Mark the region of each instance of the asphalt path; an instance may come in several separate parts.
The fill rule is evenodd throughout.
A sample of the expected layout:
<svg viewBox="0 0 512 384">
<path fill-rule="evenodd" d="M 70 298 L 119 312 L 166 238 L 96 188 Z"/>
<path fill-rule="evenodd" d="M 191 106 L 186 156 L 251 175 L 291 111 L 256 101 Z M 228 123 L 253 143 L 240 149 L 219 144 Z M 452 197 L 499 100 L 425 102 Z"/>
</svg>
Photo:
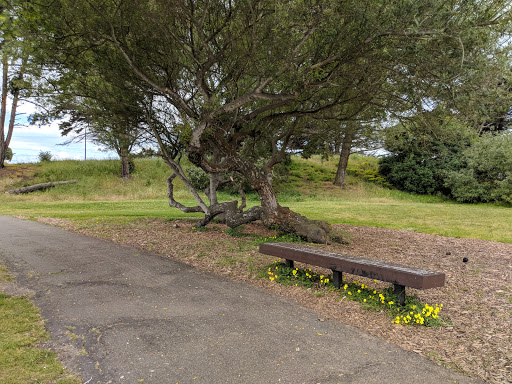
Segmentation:
<svg viewBox="0 0 512 384">
<path fill-rule="evenodd" d="M 209 383 L 366 383 L 480 383 L 451 370 L 437 365 L 429 360 L 353 328 L 334 321 L 320 321 L 318 314 L 291 301 L 249 285 L 205 273 L 186 265 L 158 255 L 94 238 L 71 233 L 59 228 L 35 222 L 0 216 L 0 259 L 15 276 L 16 283 L 20 288 L 33 292 L 32 299 L 39 308 L 51 335 L 51 345 L 60 355 L 68 367 L 79 373 L 84 383 L 160 383 L 164 384 Z"/>
</svg>

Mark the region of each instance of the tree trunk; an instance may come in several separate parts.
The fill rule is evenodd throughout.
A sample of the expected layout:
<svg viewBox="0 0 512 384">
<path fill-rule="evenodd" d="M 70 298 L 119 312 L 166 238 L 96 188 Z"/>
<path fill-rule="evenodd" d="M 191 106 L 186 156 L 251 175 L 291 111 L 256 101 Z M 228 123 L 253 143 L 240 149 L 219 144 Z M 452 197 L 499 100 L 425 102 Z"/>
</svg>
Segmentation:
<svg viewBox="0 0 512 384">
<path fill-rule="evenodd" d="M 254 177 L 257 173 L 253 169 L 253 172 L 247 172 L 246 178 L 248 174 L 253 176 L 253 180 L 248 177 L 249 181 L 258 194 L 262 207 L 261 219 L 266 226 L 275 227 L 284 232 L 294 234 L 304 239 L 309 242 L 318 243 L 327 243 L 338 240 L 332 234 L 331 226 L 327 222 L 323 221 L 310 220 L 303 216 L 290 210 L 289 208 L 280 206 L 271 181 L 263 176 L 258 177 Z"/>
<path fill-rule="evenodd" d="M 7 146 L 5 142 L 5 134 L 4 129 L 5 125 L 7 101 L 8 87 L 8 63 L 7 56 L 5 53 L 2 58 L 2 87 L 1 91 L 0 112 L 0 168 L 4 168 L 5 157 L 6 159 Z"/>
<path fill-rule="evenodd" d="M 5 162 L 7 155 L 7 147 L 3 141 L 3 139 L 1 143 L 0 141 L 0 168 L 4 168 L 5 166 Z"/>
<path fill-rule="evenodd" d="M 16 119 L 16 112 L 19 100 L 20 89 L 16 87 L 13 93 L 10 116 L 7 133 L 6 136 L 4 131 L 6 115 L 7 90 L 8 72 L 8 63 L 7 58 L 3 58 L 2 91 L 1 111 L 0 122 L 1 126 L 0 131 L 0 168 L 3 168 L 6 157 L 7 151 L 9 147 L 13 132 Z M 24 77 L 24 73 L 27 63 L 29 57 L 25 56 L 22 61 L 18 76 L 18 80 L 22 81 Z"/>
<path fill-rule="evenodd" d="M 54 187 L 57 185 L 73 183 L 77 183 L 77 180 L 68 180 L 66 181 L 62 181 L 52 182 L 37 184 L 12 190 L 5 192 L 7 194 L 22 194 L 29 193 L 40 190 L 45 190 L 45 189 Z"/>
<path fill-rule="evenodd" d="M 350 155 L 354 137 L 353 133 L 349 131 L 344 136 L 342 143 L 340 157 L 335 178 L 333 184 L 342 188 L 346 187 L 345 186 L 346 171 L 348 164 L 348 160 Z"/>
<path fill-rule="evenodd" d="M 130 178 L 129 159 L 129 155 L 123 153 L 123 154 L 120 155 L 121 163 L 121 176 L 123 180 L 126 180 Z"/>
</svg>

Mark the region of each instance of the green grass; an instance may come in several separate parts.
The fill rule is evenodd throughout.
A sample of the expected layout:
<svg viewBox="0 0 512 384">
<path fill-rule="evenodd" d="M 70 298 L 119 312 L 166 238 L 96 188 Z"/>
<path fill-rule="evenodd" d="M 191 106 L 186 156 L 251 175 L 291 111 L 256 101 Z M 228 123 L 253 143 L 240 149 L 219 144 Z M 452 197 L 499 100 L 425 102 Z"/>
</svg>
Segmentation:
<svg viewBox="0 0 512 384">
<path fill-rule="evenodd" d="M 308 160 L 293 157 L 288 174 L 279 176 L 280 183 L 277 187 L 280 203 L 312 219 L 325 220 L 333 224 L 348 224 L 410 230 L 452 237 L 475 238 L 512 243 L 512 208 L 489 204 L 458 204 L 441 197 L 413 195 L 383 187 L 375 183 L 366 182 L 360 177 L 347 175 L 347 185 L 344 190 L 332 185 L 337 159 L 322 160 L 318 156 Z M 163 161 L 156 159 L 135 159 L 136 172 L 130 180 L 122 181 L 119 176 L 118 161 L 59 161 L 31 165 L 35 174 L 31 180 L 19 181 L 19 177 L 10 180 L 0 179 L 0 188 L 7 190 L 24 184 L 77 178 L 79 183 L 66 185 L 27 195 L 3 195 L 0 214 L 33 217 L 43 216 L 77 220 L 98 219 L 125 221 L 146 217 L 173 219 L 202 216 L 198 214 L 186 214 L 168 206 L 165 181 L 170 171 Z M 377 158 L 352 155 L 348 168 L 374 171 L 377 166 Z M 196 205 L 187 191 L 179 182 L 175 188 L 175 198 L 186 205 Z M 256 195 L 249 194 L 248 206 L 257 204 Z M 228 200 L 234 197 L 220 193 L 221 200 Z"/>
<path fill-rule="evenodd" d="M 401 229 L 452 237 L 473 238 L 512 243 L 512 208 L 484 204 L 472 205 L 466 205 L 450 203 L 428 203 L 411 200 L 407 201 L 392 199 L 369 198 L 365 201 L 355 200 L 327 201 L 318 201 L 290 202 L 286 205 L 309 218 L 319 220 L 326 219 L 333 224 L 344 224 L 370 226 L 395 229 Z"/>
<path fill-rule="evenodd" d="M 96 160 L 78 161 L 70 160 L 46 162 L 30 165 L 33 170 L 33 175 L 29 180 L 17 178 L 8 183 L 4 180 L 0 180 L 0 188 L 6 190 L 13 189 L 33 184 L 76 179 L 77 183 L 63 185 L 33 194 L 29 199 L 41 201 L 71 200 L 80 201 L 108 200 L 165 198 L 167 190 L 166 181 L 171 172 L 167 165 L 160 159 L 137 159 L 135 172 L 130 180 L 124 181 L 120 178 L 120 160 Z M 18 196 L 9 196 L 10 199 L 21 198 Z M 182 187 L 177 189 L 180 193 Z"/>
<path fill-rule="evenodd" d="M 96 218 L 125 218 L 130 219 L 146 217 L 172 218 L 193 217 L 199 217 L 199 214 L 186 214 L 176 209 L 170 209 L 167 201 L 162 199 L 156 200 L 131 200 L 109 201 L 76 201 L 58 202 L 54 201 L 44 202 L 16 201 L 0 207 L 0 214 L 9 215 L 19 215 L 31 217 L 39 217 L 37 216 L 80 220 Z"/>
<path fill-rule="evenodd" d="M 38 311 L 27 297 L 14 297 L 0 293 L 0 382 L 4 384 L 37 383 L 78 384 L 80 380 L 67 374 L 61 363 L 56 360 L 56 353 L 38 348 L 38 344 L 48 339 L 48 335 Z M 0 283 L 10 280 L 5 268 L 0 267 Z"/>
</svg>

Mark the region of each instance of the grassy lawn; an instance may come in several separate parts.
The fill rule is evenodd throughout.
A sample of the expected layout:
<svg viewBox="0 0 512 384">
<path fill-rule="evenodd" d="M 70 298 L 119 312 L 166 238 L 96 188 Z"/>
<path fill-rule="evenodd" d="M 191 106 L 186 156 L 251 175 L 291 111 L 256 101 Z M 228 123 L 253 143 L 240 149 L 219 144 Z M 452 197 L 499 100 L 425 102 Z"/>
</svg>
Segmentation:
<svg viewBox="0 0 512 384">
<path fill-rule="evenodd" d="M 429 203 L 412 200 L 408 201 L 392 199 L 371 198 L 363 200 L 353 199 L 326 200 L 307 197 L 301 201 L 281 200 L 282 204 L 312 219 L 325 220 L 333 224 L 346 224 L 410 230 L 432 234 L 455 237 L 473 238 L 512 243 L 512 209 L 493 205 L 468 205 L 449 203 Z M 152 199 L 148 200 L 67 202 L 12 201 L 0 207 L 0 215 L 17 215 L 29 217 L 50 217 L 77 220 L 91 219 L 128 221 L 139 218 L 151 217 L 168 219 L 190 217 L 200 217 L 202 214 L 185 214 L 178 209 L 169 207 L 166 199 Z M 188 200 L 187 204 L 192 205 L 194 201 Z"/>
<path fill-rule="evenodd" d="M 321 161 L 318 157 L 307 161 L 295 157 L 286 176 L 277 179 L 282 180 L 277 186 L 281 203 L 312 219 L 325 220 L 333 224 L 345 224 L 402 229 L 454 237 L 475 238 L 512 243 L 512 208 L 490 204 L 458 204 L 441 197 L 413 195 L 388 189 L 354 176 L 348 176 L 346 189 L 335 188 L 331 183 L 335 172 L 335 159 Z M 0 178 L 0 187 L 4 190 L 34 183 L 72 179 L 79 179 L 76 183 L 26 195 L 3 195 L 0 214 L 33 217 L 41 216 L 76 220 L 95 219 L 125 221 L 146 217 L 167 218 L 200 217 L 200 214 L 186 214 L 167 205 L 165 180 L 170 172 L 160 159 L 142 159 L 136 161 L 136 171 L 131 180 L 123 181 L 118 177 L 118 165 L 115 160 L 97 161 L 63 161 L 30 165 L 30 177 L 22 182 L 17 178 Z M 353 155 L 349 169 L 376 169 L 376 159 Z M 175 198 L 186 205 L 197 205 L 179 182 L 175 189 Z M 249 206 L 257 203 L 255 195 L 249 195 Z M 221 200 L 238 198 L 221 194 Z"/>
<path fill-rule="evenodd" d="M 512 209 L 503 207 L 483 205 L 467 205 L 440 203 L 436 204 L 430 204 L 418 202 L 390 201 L 383 203 L 377 199 L 364 202 L 342 201 L 325 201 L 320 204 L 316 201 L 306 202 L 290 202 L 289 207 L 305 215 L 309 218 L 321 220 L 326 219 L 333 224 L 347 224 L 409 230 L 445 236 L 467 238 L 476 238 L 501 242 L 512 243 Z"/>
<path fill-rule="evenodd" d="M 81 381 L 67 374 L 61 363 L 56 360 L 56 353 L 38 348 L 38 344 L 48 339 L 48 332 L 46 331 L 38 310 L 28 298 L 6 295 L 0 292 L 0 382 L 4 384 L 38 383 L 77 384 Z M 5 268 L 0 266 L 0 285 L 10 280 Z"/>
</svg>

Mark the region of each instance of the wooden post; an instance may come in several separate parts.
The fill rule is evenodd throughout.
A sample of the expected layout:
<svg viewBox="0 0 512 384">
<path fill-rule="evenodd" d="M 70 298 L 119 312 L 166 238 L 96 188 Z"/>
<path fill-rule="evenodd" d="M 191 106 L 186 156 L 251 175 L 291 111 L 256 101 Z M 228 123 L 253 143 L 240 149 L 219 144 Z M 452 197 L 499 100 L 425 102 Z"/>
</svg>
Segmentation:
<svg viewBox="0 0 512 384">
<path fill-rule="evenodd" d="M 334 286 L 338 289 L 341 287 L 342 281 L 342 272 L 338 271 L 332 270 L 333 274 L 333 282 Z"/>
<path fill-rule="evenodd" d="M 405 286 L 397 284 L 394 284 L 394 287 L 393 294 L 398 296 L 397 297 L 397 298 L 400 305 L 403 306 L 405 305 Z"/>
</svg>

